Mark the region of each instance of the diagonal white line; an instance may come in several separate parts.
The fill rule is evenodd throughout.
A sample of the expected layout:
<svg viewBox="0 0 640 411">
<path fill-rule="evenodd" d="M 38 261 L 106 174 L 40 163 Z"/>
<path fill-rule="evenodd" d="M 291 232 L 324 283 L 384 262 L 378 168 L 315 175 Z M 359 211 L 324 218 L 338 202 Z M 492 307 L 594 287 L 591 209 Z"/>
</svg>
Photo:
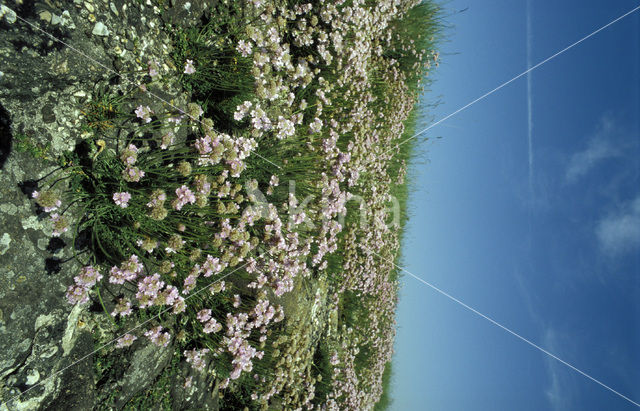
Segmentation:
<svg viewBox="0 0 640 411">
<path fill-rule="evenodd" d="M 489 317 L 485 315 L 437 287 L 410 272 L 404 268 L 396 264 L 393 261 L 383 257 L 374 251 L 369 250 L 371 253 L 392 264 L 397 268 L 408 274 L 412 277 L 453 301 L 486 320 L 521 340 L 540 351 L 596 383 L 636 406 L 640 408 L 640 404 L 636 402 L 605 384 L 577 368 L 536 344 Z"/>
<path fill-rule="evenodd" d="M 49 37 L 53 40 L 62 44 L 77 53 L 108 71 L 114 74 L 129 84 L 139 87 L 142 84 L 136 84 L 116 71 L 100 62 L 60 39 L 56 37 L 32 23 L 17 15 L 16 16 L 17 18 L 33 28 L 41 32 Z M 172 104 L 156 94 L 149 91 L 145 90 L 147 94 L 173 108 L 177 110 L 182 114 L 187 115 L 192 120 L 203 125 L 202 121 L 192 116 L 188 113 Z M 266 161 L 281 170 L 281 167 L 254 151 L 252 153 Z"/>
<path fill-rule="evenodd" d="M 421 131 L 385 151 L 383 154 L 395 149 L 425 132 L 450 118 L 480 101 L 509 84 L 527 74 L 558 56 L 612 25 L 629 15 L 640 9 L 640 6 L 638 6 L 624 14 L 575 42 L 554 54 L 500 85 L 472 101 L 432 124 Z"/>
<path fill-rule="evenodd" d="M 83 361 L 102 349 L 114 343 L 118 339 L 127 334 L 139 328 L 153 320 L 158 318 L 163 314 L 174 308 L 172 307 L 168 307 L 153 317 L 150 318 L 121 334 L 119 336 L 104 344 L 100 347 L 82 357 L 76 361 L 46 377 L 19 394 L 0 404 L 6 405 L 18 398 L 27 392 L 49 380 L 55 376 L 60 374 L 66 370 Z M 211 288 L 216 283 L 248 265 L 249 261 L 205 286 L 195 292 L 184 298 L 184 302 L 197 295 L 204 290 Z"/>
</svg>

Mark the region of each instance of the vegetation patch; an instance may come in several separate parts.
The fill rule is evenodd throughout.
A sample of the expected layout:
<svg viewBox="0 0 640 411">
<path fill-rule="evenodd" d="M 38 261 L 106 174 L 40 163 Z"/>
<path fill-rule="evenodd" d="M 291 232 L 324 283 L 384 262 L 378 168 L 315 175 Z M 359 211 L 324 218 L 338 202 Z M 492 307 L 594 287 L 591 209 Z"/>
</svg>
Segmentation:
<svg viewBox="0 0 640 411">
<path fill-rule="evenodd" d="M 205 390 L 216 395 L 220 409 L 369 409 L 390 404 L 388 394 L 398 286 L 395 264 L 406 217 L 406 168 L 412 152 L 415 118 L 412 113 L 418 95 L 429 82 L 427 74 L 438 62 L 439 8 L 432 2 L 354 2 L 249 1 L 216 3 L 198 27 L 174 28 L 170 63 L 150 60 L 141 66 L 143 85 L 113 84 L 98 89 L 82 109 L 85 135 L 74 151 L 57 160 L 61 167 L 40 181 L 30 196 L 48 214 L 54 237 L 86 238 L 87 249 L 76 254 L 83 267 L 67 290 L 67 301 L 99 308 L 100 343 L 116 340 L 96 355 L 97 384 L 118 380 L 127 371 L 116 367 L 113 359 L 149 344 L 172 349 L 172 359 L 149 388 L 127 400 L 126 409 L 170 409 L 173 403 L 168 390 L 179 374 L 186 391 L 197 381 L 179 367 L 186 362 L 207 384 Z M 184 103 L 163 94 L 169 79 L 176 79 L 192 100 Z"/>
</svg>

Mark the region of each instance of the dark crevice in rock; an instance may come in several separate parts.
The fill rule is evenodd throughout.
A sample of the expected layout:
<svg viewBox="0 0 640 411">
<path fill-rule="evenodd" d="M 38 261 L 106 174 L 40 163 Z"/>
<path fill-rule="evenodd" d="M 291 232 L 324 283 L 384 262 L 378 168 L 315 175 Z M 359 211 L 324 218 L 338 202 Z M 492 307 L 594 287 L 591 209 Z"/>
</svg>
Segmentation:
<svg viewBox="0 0 640 411">
<path fill-rule="evenodd" d="M 50 240 L 46 250 L 53 254 L 62 249 L 67 244 L 61 238 L 57 237 L 52 237 Z"/>
<path fill-rule="evenodd" d="M 2 169 L 10 153 L 12 144 L 11 119 L 7 110 L 0 104 L 0 169 Z"/>
<path fill-rule="evenodd" d="M 22 2 L 14 8 L 14 10 L 18 16 L 26 20 L 31 19 L 35 19 L 37 16 L 36 6 L 35 1 L 25 1 L 27 2 Z"/>
<path fill-rule="evenodd" d="M 86 249 L 87 249 L 90 244 L 91 238 L 91 234 L 90 230 L 87 228 L 78 233 L 75 239 L 73 246 L 75 250 L 80 251 Z"/>
<path fill-rule="evenodd" d="M 50 275 L 59 273 L 61 270 L 61 264 L 62 262 L 60 258 L 55 257 L 51 257 L 46 259 L 45 260 L 45 269 L 47 274 Z"/>
<path fill-rule="evenodd" d="M 23 193 L 24 194 L 30 198 L 32 197 L 33 192 L 37 190 L 38 186 L 38 181 L 33 179 L 29 179 L 19 183 L 18 182 L 18 186 Z"/>
</svg>

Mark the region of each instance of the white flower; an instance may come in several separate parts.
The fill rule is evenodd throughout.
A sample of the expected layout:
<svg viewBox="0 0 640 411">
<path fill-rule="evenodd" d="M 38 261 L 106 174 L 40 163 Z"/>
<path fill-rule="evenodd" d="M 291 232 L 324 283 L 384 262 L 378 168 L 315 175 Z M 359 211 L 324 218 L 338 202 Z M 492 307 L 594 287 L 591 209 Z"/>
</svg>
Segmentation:
<svg viewBox="0 0 640 411">
<path fill-rule="evenodd" d="M 193 65 L 193 61 L 191 60 L 186 60 L 184 71 L 184 74 L 192 74 L 196 71 L 194 66 Z"/>
</svg>

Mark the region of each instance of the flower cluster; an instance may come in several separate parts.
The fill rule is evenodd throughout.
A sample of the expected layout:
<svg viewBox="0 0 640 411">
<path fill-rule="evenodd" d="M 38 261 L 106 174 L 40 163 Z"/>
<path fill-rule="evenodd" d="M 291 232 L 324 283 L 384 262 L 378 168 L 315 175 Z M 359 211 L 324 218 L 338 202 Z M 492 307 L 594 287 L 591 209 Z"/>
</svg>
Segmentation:
<svg viewBox="0 0 640 411">
<path fill-rule="evenodd" d="M 128 207 L 128 203 L 131 198 L 131 194 L 127 192 L 117 192 L 113 194 L 113 199 L 116 205 L 120 206 L 122 208 L 126 208 Z"/>
<path fill-rule="evenodd" d="M 184 205 L 188 204 L 192 204 L 196 202 L 196 198 L 194 194 L 186 185 L 182 185 L 182 186 L 176 189 L 175 192 L 177 197 L 172 204 L 172 207 L 176 210 L 181 210 Z"/>
<path fill-rule="evenodd" d="M 141 264 L 137 255 L 131 255 L 129 259 L 123 262 L 120 266 L 113 266 L 110 271 L 109 282 L 115 284 L 124 284 L 125 281 L 133 281 L 142 273 L 143 267 L 142 262 Z"/>
<path fill-rule="evenodd" d="M 57 210 L 62 204 L 61 200 L 58 194 L 52 190 L 43 190 L 41 191 L 33 191 L 32 198 L 43 208 L 45 212 L 49 212 Z"/>
<path fill-rule="evenodd" d="M 158 346 L 164 347 L 168 346 L 171 340 L 171 336 L 167 331 L 163 332 L 163 326 L 157 326 L 145 332 L 144 335 L 154 344 Z"/>
<path fill-rule="evenodd" d="M 123 172 L 122 175 L 123 179 L 128 182 L 136 182 L 140 181 L 141 178 L 145 176 L 145 172 L 136 167 L 127 166 Z"/>
<path fill-rule="evenodd" d="M 128 316 L 128 315 L 132 314 L 131 302 L 127 299 L 125 298 L 121 298 L 115 308 L 112 312 L 111 315 L 115 317 L 119 315 L 122 317 Z"/>
<path fill-rule="evenodd" d="M 144 106 L 140 105 L 135 111 L 136 116 L 142 120 L 146 123 L 148 123 L 152 121 L 151 115 L 154 114 L 150 107 L 148 106 Z"/>
<path fill-rule="evenodd" d="M 257 0 L 241 1 L 243 23 L 238 34 L 219 41 L 207 29 L 200 32 L 208 46 L 231 54 L 217 60 L 188 54 L 177 67 L 181 81 L 216 80 L 227 68 L 234 79 L 252 75 L 249 85 L 217 108 L 208 103 L 180 103 L 182 108 L 162 114 L 140 104 L 127 119 L 135 128 L 116 154 L 107 149 L 94 163 L 109 182 L 96 188 L 99 195 L 83 197 L 104 236 L 96 236 L 111 267 L 108 284 L 119 298 L 110 315 L 120 323 L 134 312 L 173 309 L 159 325 L 143 333 L 154 345 L 169 346 L 173 332 L 184 357 L 195 369 L 218 374 L 221 390 L 253 380 L 256 388 L 247 396 L 248 408 L 311 409 L 322 403 L 323 409 L 371 409 L 381 394 L 381 375 L 392 354 L 397 283 L 392 264 L 399 246 L 398 223 L 388 224 L 393 188 L 404 182 L 406 162 L 394 147 L 400 142 L 417 95 L 410 83 L 424 69 L 406 61 L 437 65 L 438 55 L 418 48 L 408 36 L 399 36 L 403 17 L 416 5 L 415 1 L 283 3 L 273 4 Z M 103 276 L 89 270 L 78 276 L 66 295 L 71 303 L 87 301 L 90 288 Z M 33 196 L 46 211 L 55 211 L 62 204 L 52 191 L 42 190 Z M 138 69 L 157 81 L 160 64 L 152 57 Z M 54 235 L 64 233 L 68 224 L 59 215 L 53 214 Z M 129 333 L 118 340 L 116 347 L 129 347 L 137 337 Z M 313 366 L 318 357 L 326 358 L 331 372 Z M 289 299 L 287 292 L 316 289 L 308 301 L 306 292 Z M 310 304 L 310 309 L 295 310 L 297 304 Z M 289 305 L 286 324 L 282 300 Z M 367 355 L 358 355 L 366 345 Z M 325 356 L 314 355 L 322 348 Z"/>
<path fill-rule="evenodd" d="M 210 350 L 205 348 L 198 350 L 199 349 L 185 350 L 183 354 L 185 357 L 187 362 L 191 364 L 193 368 L 199 371 L 205 370 L 206 362 L 204 358 L 209 351 Z"/>
<path fill-rule="evenodd" d="M 68 231 L 69 225 L 67 218 L 63 216 L 56 213 L 50 214 L 53 229 L 52 236 L 58 237 L 64 232 Z"/>
<path fill-rule="evenodd" d="M 124 348 L 132 345 L 132 344 L 137 338 L 136 336 L 128 333 L 117 339 L 116 344 L 116 348 Z"/>
<path fill-rule="evenodd" d="M 69 287 L 66 294 L 67 300 L 72 304 L 88 302 L 89 298 L 88 294 L 91 288 L 104 277 L 99 273 L 98 269 L 92 266 L 86 266 L 81 269 L 81 273 L 74 278 L 75 285 Z"/>
</svg>

